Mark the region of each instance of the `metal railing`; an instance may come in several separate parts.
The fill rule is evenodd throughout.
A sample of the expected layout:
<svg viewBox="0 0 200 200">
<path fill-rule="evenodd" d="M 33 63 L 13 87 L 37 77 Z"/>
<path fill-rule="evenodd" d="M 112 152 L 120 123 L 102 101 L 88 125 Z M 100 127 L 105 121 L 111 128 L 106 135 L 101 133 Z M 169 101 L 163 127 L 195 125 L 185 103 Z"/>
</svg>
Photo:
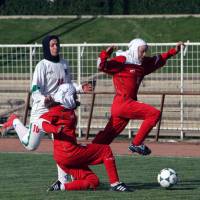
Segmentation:
<svg viewBox="0 0 200 200">
<path fill-rule="evenodd" d="M 199 123 L 196 123 L 200 116 L 200 99 L 198 95 L 194 97 L 183 94 L 188 93 L 194 94 L 200 92 L 200 51 L 199 53 L 200 43 L 188 43 L 186 53 L 182 47 L 180 54 L 170 59 L 164 67 L 149 75 L 144 79 L 140 87 L 140 96 L 143 102 L 151 104 L 156 107 L 160 107 L 160 100 L 155 97 L 143 97 L 146 92 L 154 94 L 159 92 L 165 94 L 165 107 L 170 109 L 166 116 L 164 111 L 163 116 L 164 121 L 161 125 L 160 129 L 179 130 L 199 130 Z M 29 91 L 34 69 L 36 65 L 42 58 L 42 46 L 38 44 L 33 45 L 0 45 L 0 113 L 4 113 L 10 109 L 8 102 L 11 99 L 26 99 L 27 93 Z M 98 73 L 96 65 L 97 58 L 101 50 L 113 44 L 105 43 L 106 44 L 61 44 L 61 56 L 69 62 L 73 80 L 79 84 L 85 81 L 96 78 L 97 84 L 95 92 L 106 92 L 111 93 L 114 91 L 111 78 L 110 76 L 104 74 Z M 91 123 L 90 128 L 94 128 L 103 129 L 106 123 L 105 117 L 110 113 L 109 109 L 112 101 L 113 94 L 108 95 L 108 94 L 103 95 L 98 94 L 98 98 L 96 98 L 94 109 L 99 109 L 93 116 L 97 118 L 98 122 L 96 123 Z M 93 100 L 87 95 L 81 95 L 80 98 L 82 105 L 78 111 L 78 130 L 80 138 L 81 136 L 82 129 L 86 129 L 90 107 L 87 103 Z M 149 43 L 149 55 L 153 55 L 165 52 L 171 47 L 176 45 L 176 43 Z M 123 50 L 127 49 L 127 43 L 122 43 L 118 44 L 115 44 L 118 48 Z M 130 123 L 127 127 L 130 136 L 130 132 L 133 128 L 137 128 L 137 124 Z M 179 119 L 176 124 L 171 124 L 172 120 L 170 118 Z M 169 93 L 177 93 L 177 95 L 170 96 Z M 165 118 L 169 118 L 170 119 L 166 122 Z M 187 124 L 181 123 L 187 121 Z M 100 113 L 100 116 L 95 115 Z"/>
</svg>

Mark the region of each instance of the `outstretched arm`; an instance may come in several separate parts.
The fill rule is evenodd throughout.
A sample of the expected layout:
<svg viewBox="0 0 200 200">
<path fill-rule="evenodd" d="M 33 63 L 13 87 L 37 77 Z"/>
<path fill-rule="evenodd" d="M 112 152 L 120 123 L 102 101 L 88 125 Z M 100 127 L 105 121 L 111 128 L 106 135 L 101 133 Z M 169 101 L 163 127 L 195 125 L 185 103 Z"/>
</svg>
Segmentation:
<svg viewBox="0 0 200 200">
<path fill-rule="evenodd" d="M 162 53 L 161 55 L 162 57 L 165 61 L 175 55 L 179 53 L 181 49 L 181 46 L 185 47 L 184 43 L 181 41 L 179 42 L 178 42 L 175 48 L 173 48 L 169 49 L 169 51 L 165 53 Z"/>
<path fill-rule="evenodd" d="M 174 56 L 179 53 L 182 45 L 185 46 L 183 42 L 178 42 L 175 48 L 172 48 L 170 49 L 166 52 L 156 56 L 150 57 L 146 57 L 143 64 L 144 64 L 145 68 L 145 75 L 149 74 L 165 65 L 167 60 L 173 56 Z"/>
</svg>

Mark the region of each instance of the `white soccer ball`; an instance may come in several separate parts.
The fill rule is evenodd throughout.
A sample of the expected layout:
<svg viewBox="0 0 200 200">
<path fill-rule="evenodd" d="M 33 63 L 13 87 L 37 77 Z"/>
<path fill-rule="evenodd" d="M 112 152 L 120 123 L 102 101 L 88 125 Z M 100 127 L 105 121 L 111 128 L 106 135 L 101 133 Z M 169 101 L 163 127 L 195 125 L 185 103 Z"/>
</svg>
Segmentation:
<svg viewBox="0 0 200 200">
<path fill-rule="evenodd" d="M 158 183 L 159 183 L 161 187 L 167 188 L 171 187 L 176 184 L 177 184 L 178 180 L 178 177 L 176 171 L 170 168 L 165 168 L 161 170 L 157 177 Z"/>
</svg>

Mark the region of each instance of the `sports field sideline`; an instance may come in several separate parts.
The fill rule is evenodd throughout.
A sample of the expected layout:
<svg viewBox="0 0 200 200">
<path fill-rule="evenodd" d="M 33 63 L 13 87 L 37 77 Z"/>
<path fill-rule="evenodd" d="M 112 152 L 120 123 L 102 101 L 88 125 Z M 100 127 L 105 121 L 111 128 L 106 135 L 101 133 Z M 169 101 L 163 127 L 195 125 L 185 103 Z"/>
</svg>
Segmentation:
<svg viewBox="0 0 200 200">
<path fill-rule="evenodd" d="M 158 156 L 177 157 L 200 157 L 200 150 L 199 152 L 200 145 L 200 141 L 184 142 L 171 141 L 173 140 L 166 142 L 150 142 L 152 141 L 147 142 L 148 146 L 152 149 L 152 156 Z M 28 152 L 21 144 L 17 138 L 1 138 L 0 143 L 0 152 Z M 111 144 L 111 147 L 115 155 L 130 155 L 132 154 L 128 151 L 128 146 L 130 142 L 129 140 L 124 140 L 122 141 L 116 141 Z M 42 153 L 52 153 L 53 148 L 51 139 L 42 139 L 41 143 L 38 149 L 33 152 Z M 80 140 L 79 143 L 90 143 L 91 141 Z"/>
</svg>

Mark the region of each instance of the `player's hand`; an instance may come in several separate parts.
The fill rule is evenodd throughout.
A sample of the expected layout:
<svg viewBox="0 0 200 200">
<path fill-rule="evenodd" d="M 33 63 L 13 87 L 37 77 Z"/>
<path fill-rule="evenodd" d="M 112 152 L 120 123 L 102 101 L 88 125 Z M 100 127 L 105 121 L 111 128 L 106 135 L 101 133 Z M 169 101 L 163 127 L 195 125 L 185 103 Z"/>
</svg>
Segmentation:
<svg viewBox="0 0 200 200">
<path fill-rule="evenodd" d="M 176 46 L 175 48 L 177 53 L 179 53 L 181 49 L 181 47 L 182 45 L 184 49 L 185 47 L 185 46 L 184 42 L 180 41 L 179 41 Z"/>
<path fill-rule="evenodd" d="M 117 50 L 117 47 L 113 45 L 113 46 L 108 47 L 106 50 L 106 51 L 109 56 L 113 53 L 113 51 Z"/>
<path fill-rule="evenodd" d="M 73 95 L 73 96 L 76 103 L 76 105 L 75 109 L 82 104 L 78 101 L 78 97 L 76 93 Z"/>
<path fill-rule="evenodd" d="M 49 95 L 47 96 L 46 96 L 44 100 L 44 104 L 46 108 L 50 108 L 54 103 L 55 105 L 55 102 L 53 98 Z"/>
<path fill-rule="evenodd" d="M 90 92 L 93 91 L 93 87 L 91 83 L 84 83 L 83 85 L 82 83 L 82 88 L 84 93 Z"/>
<path fill-rule="evenodd" d="M 62 125 L 58 128 L 57 133 L 59 134 L 60 132 L 61 134 L 65 126 L 63 125 Z"/>
</svg>

